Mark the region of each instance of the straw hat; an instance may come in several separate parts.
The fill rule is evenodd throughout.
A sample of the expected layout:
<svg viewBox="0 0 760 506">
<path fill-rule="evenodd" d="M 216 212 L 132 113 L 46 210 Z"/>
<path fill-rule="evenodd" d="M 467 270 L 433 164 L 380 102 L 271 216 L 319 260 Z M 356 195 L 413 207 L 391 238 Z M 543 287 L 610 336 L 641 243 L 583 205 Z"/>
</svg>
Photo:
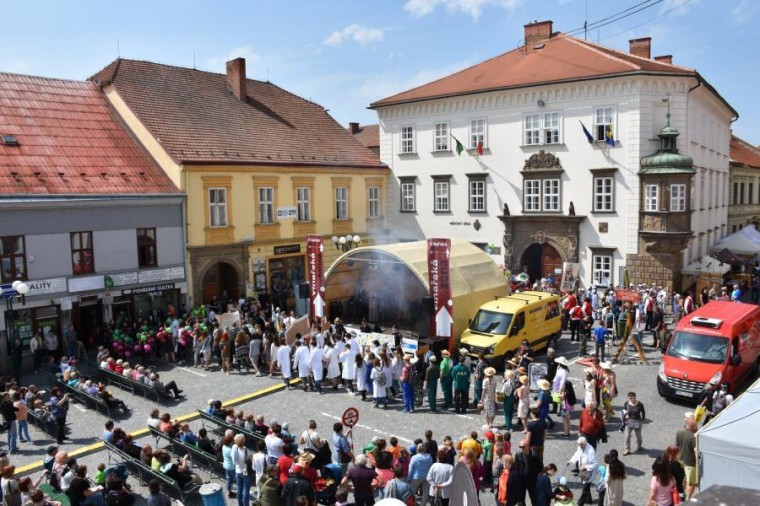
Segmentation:
<svg viewBox="0 0 760 506">
<path fill-rule="evenodd" d="M 515 367 L 517 367 L 519 364 L 516 357 L 512 357 L 512 358 L 508 360 L 508 363 Z"/>
<path fill-rule="evenodd" d="M 600 364 L 601 369 L 606 370 L 612 370 L 612 363 L 609 361 L 605 361 Z"/>
<path fill-rule="evenodd" d="M 589 374 L 593 375 L 595 373 L 595 369 L 594 369 L 590 367 L 587 367 L 583 369 L 584 374 Z"/>
<path fill-rule="evenodd" d="M 550 390 L 551 388 L 551 384 L 545 379 L 539 379 L 537 383 L 538 387 L 542 390 Z"/>
<path fill-rule="evenodd" d="M 570 364 L 567 359 L 563 356 L 562 356 L 555 359 L 555 363 L 568 367 L 570 366 Z"/>
<path fill-rule="evenodd" d="M 297 462 L 301 464 L 307 464 L 313 460 L 315 458 L 313 454 L 309 452 L 304 452 L 297 457 Z"/>
<path fill-rule="evenodd" d="M 484 374 L 485 376 L 490 377 L 494 376 L 496 373 L 496 372 L 495 368 L 491 367 L 487 367 L 486 369 L 485 367 Z"/>
<path fill-rule="evenodd" d="M 460 347 L 459 352 L 462 355 L 466 355 L 468 352 L 469 351 L 465 348 L 461 348 Z"/>
<path fill-rule="evenodd" d="M 521 375 L 527 375 L 527 369 L 523 366 L 519 366 L 517 370 Z"/>
<path fill-rule="evenodd" d="M 433 363 L 437 363 L 437 358 L 435 356 L 431 356 L 429 359 L 430 362 Z"/>
<path fill-rule="evenodd" d="M 522 375 L 519 379 L 520 383 L 524 384 L 522 385 L 526 385 L 529 383 L 529 379 L 526 375 Z"/>
<path fill-rule="evenodd" d="M 442 356 L 445 357 L 450 357 L 451 355 L 449 351 L 447 350 L 442 350 L 441 353 Z"/>
</svg>

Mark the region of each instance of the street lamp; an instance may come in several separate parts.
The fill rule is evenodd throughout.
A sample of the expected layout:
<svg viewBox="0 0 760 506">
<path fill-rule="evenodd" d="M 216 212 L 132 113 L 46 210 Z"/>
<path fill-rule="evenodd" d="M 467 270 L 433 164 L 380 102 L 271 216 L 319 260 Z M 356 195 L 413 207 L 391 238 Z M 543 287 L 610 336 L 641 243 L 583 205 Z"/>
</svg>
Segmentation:
<svg viewBox="0 0 760 506">
<path fill-rule="evenodd" d="M 7 338 L 7 356 L 11 357 L 11 350 L 16 337 L 16 331 L 14 321 L 13 301 L 16 297 L 20 297 L 22 305 L 25 305 L 25 295 L 29 292 L 29 287 L 24 281 L 16 280 L 11 284 L 10 289 L 6 289 L 0 292 L 0 298 L 6 299 L 6 304 L 8 315 L 8 324 L 6 334 Z"/>
<path fill-rule="evenodd" d="M 332 241 L 335 245 L 337 249 L 342 250 L 344 253 L 347 252 L 353 248 L 358 246 L 361 240 L 360 236 L 358 235 L 347 234 L 346 236 L 332 236 Z"/>
</svg>

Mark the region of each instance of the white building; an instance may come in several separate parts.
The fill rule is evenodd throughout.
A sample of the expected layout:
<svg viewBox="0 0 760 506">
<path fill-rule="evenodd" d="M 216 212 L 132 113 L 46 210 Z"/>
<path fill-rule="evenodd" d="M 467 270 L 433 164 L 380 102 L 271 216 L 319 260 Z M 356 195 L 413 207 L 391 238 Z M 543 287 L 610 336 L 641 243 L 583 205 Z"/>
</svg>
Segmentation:
<svg viewBox="0 0 760 506">
<path fill-rule="evenodd" d="M 561 273 L 562 262 L 579 262 L 581 283 L 620 284 L 622 268 L 628 266 L 632 282 L 656 282 L 680 288 L 680 269 L 726 234 L 730 124 L 738 114 L 695 70 L 672 64 L 672 56 L 650 58 L 650 38 L 631 40 L 630 54 L 553 32 L 551 20 L 525 25 L 525 45 L 457 73 L 373 103 L 380 121 L 380 158 L 393 169 L 389 192 L 389 220 L 399 241 L 436 236 L 466 240 L 483 246 L 514 272 L 525 269 L 533 278 Z M 668 123 L 678 130 L 668 129 L 662 147 L 658 135 Z M 680 131 L 679 156 L 669 144 Z M 664 149 L 642 169 L 641 159 Z M 466 149 L 458 156 L 457 141 Z"/>
</svg>

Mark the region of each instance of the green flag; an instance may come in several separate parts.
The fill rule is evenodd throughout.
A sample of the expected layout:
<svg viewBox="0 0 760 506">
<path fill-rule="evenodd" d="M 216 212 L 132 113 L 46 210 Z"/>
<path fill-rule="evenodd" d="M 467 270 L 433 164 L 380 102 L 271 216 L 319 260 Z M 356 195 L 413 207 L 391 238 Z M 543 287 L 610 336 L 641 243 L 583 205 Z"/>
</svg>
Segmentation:
<svg viewBox="0 0 760 506">
<path fill-rule="evenodd" d="M 463 145 L 457 138 L 452 135 L 451 136 L 454 140 L 456 143 L 455 150 L 457 154 L 457 155 L 461 156 L 462 151 L 465 149 Z"/>
</svg>

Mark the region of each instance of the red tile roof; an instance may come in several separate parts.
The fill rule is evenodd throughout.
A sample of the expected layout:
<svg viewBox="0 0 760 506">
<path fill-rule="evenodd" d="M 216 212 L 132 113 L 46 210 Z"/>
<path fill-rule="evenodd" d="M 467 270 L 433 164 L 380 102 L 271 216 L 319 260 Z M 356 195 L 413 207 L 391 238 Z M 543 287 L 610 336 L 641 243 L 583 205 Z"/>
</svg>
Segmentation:
<svg viewBox="0 0 760 506">
<path fill-rule="evenodd" d="M 247 100 L 242 102 L 232 94 L 225 75 L 149 62 L 119 59 L 92 77 L 95 81 L 113 85 L 117 92 L 145 126 L 178 163 L 261 163 L 266 164 L 368 167 L 385 168 L 378 156 L 361 145 L 319 105 L 294 95 L 271 83 L 252 80 L 246 80 Z"/>
<path fill-rule="evenodd" d="M 0 135 L 12 135 L 18 140 L 19 146 L 0 145 L 0 194 L 59 194 L 152 194 L 179 193 L 177 188 L 130 134 L 94 83 L 62 80 L 20 75 L 0 73 Z"/>
<path fill-rule="evenodd" d="M 635 73 L 655 73 L 698 76 L 693 69 L 639 57 L 556 32 L 552 37 L 531 48 L 526 54 L 524 48 L 516 49 L 435 81 L 374 102 L 369 106 L 375 108 L 395 104 L 481 92 L 603 77 Z"/>
<path fill-rule="evenodd" d="M 359 126 L 358 132 L 352 135 L 363 145 L 368 148 L 379 148 L 379 124 Z M 351 128 L 349 127 L 348 131 L 351 132 Z"/>
<path fill-rule="evenodd" d="M 730 144 L 730 159 L 733 163 L 753 168 L 760 169 L 760 148 L 756 147 L 745 141 L 733 135 L 732 134 Z"/>
</svg>

